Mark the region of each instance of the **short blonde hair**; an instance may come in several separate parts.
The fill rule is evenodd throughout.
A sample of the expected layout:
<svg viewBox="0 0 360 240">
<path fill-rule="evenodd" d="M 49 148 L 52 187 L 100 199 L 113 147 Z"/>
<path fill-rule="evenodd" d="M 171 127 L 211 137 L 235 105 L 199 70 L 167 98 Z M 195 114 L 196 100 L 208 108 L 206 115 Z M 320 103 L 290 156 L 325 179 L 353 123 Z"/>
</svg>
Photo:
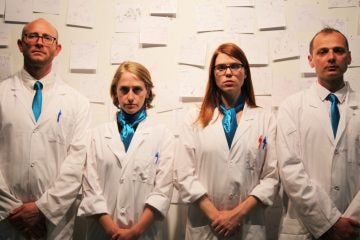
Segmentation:
<svg viewBox="0 0 360 240">
<path fill-rule="evenodd" d="M 145 103 L 146 109 L 154 107 L 151 104 L 155 96 L 155 95 L 152 90 L 154 86 L 153 85 L 151 78 L 150 72 L 141 64 L 136 62 L 126 61 L 122 63 L 121 63 L 117 70 L 116 71 L 112 80 L 110 88 L 110 95 L 112 99 L 114 105 L 118 108 L 119 108 L 119 102 L 117 96 L 117 84 L 123 73 L 127 72 L 131 73 L 135 75 L 141 80 L 144 82 L 148 95 L 146 99 L 145 98 Z"/>
</svg>

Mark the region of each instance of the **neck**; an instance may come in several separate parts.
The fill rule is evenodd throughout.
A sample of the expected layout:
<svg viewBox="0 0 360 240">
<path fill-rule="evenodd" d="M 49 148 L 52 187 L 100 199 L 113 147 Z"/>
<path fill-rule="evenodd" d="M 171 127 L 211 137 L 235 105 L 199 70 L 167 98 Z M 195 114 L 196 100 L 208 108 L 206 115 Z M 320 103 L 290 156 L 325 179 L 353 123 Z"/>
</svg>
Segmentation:
<svg viewBox="0 0 360 240">
<path fill-rule="evenodd" d="M 223 93 L 221 96 L 222 104 L 223 102 L 224 107 L 228 109 L 229 108 L 235 107 L 238 102 L 239 98 L 241 94 L 241 92 L 239 92 L 235 94 L 229 93 Z"/>
<path fill-rule="evenodd" d="M 327 81 L 326 81 L 319 79 L 318 78 L 318 83 L 322 86 L 327 89 L 331 92 L 333 93 L 339 90 L 345 86 L 345 83 L 342 76 L 341 78 L 333 79 L 330 80 L 331 81 L 330 84 L 328 79 Z"/>
<path fill-rule="evenodd" d="M 24 63 L 24 69 L 33 77 L 38 80 L 42 79 L 44 77 L 51 72 L 52 65 L 39 66 L 35 66 L 27 63 Z"/>
</svg>

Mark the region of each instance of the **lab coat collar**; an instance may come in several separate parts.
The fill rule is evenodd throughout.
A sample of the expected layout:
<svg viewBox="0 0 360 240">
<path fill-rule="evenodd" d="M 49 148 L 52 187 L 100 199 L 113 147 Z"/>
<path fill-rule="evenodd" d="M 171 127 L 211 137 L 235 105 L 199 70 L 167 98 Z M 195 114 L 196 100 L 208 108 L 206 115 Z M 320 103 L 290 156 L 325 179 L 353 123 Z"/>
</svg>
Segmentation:
<svg viewBox="0 0 360 240">
<path fill-rule="evenodd" d="M 255 108 L 250 108 L 246 103 L 245 105 L 241 118 L 238 124 L 237 130 L 236 130 L 234 138 L 232 143 L 231 148 L 240 140 L 251 127 L 252 125 L 252 121 L 256 119 L 257 115 L 257 109 Z"/>
</svg>

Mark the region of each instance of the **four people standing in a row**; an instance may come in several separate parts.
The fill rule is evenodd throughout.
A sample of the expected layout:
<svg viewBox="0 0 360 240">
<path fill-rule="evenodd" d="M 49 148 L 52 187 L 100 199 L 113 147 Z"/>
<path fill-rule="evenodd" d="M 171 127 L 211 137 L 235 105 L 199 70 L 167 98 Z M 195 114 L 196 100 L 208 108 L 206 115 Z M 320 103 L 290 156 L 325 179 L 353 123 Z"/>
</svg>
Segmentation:
<svg viewBox="0 0 360 240">
<path fill-rule="evenodd" d="M 173 185 L 177 188 L 183 201 L 189 205 L 185 239 L 266 239 L 264 209 L 272 204 L 281 184 L 284 190 L 283 197 L 285 211 L 280 230 L 280 239 L 298 239 L 349 240 L 358 238 L 360 225 L 360 96 L 352 90 L 343 76 L 352 59 L 346 37 L 336 30 L 327 28 L 316 34 L 310 44 L 309 64 L 315 68 L 318 80 L 312 88 L 290 97 L 280 106 L 277 117 L 256 105 L 249 64 L 243 51 L 236 44 L 227 43 L 220 45 L 213 54 L 209 68 L 209 77 L 204 100 L 200 108 L 191 110 L 184 118 L 177 145 L 171 131 L 147 114 L 154 96 L 150 72 L 139 63 L 125 62 L 120 65 L 111 83 L 110 92 L 114 105 L 119 109 L 113 121 L 89 131 L 89 104 L 87 100 L 63 82 L 52 68 L 52 61 L 61 50 L 57 30 L 45 19 L 38 19 L 24 26 L 18 45 L 24 56 L 24 67 L 20 72 L 0 83 L 0 239 L 71 239 L 76 211 L 86 219 L 82 235 L 86 239 L 162 239 L 161 222 L 166 216 L 169 208 Z"/>
</svg>

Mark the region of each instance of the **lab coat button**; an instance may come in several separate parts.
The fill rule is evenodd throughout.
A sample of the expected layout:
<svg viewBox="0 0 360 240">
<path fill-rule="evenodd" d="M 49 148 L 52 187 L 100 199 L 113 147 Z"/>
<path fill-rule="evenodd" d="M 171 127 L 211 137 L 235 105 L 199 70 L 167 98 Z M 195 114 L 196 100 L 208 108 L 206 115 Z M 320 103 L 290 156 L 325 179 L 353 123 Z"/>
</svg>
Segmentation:
<svg viewBox="0 0 360 240">
<path fill-rule="evenodd" d="M 120 210 L 120 214 L 121 216 L 125 216 L 126 210 L 125 208 L 121 208 Z"/>
<path fill-rule="evenodd" d="M 124 179 L 122 177 L 120 180 L 120 184 L 123 184 L 124 183 Z"/>
<path fill-rule="evenodd" d="M 30 164 L 31 167 L 34 167 L 35 165 L 34 161 L 33 163 Z"/>
<path fill-rule="evenodd" d="M 338 149 L 335 149 L 334 154 L 336 155 L 340 154 L 339 153 Z"/>
<path fill-rule="evenodd" d="M 338 186 L 334 186 L 334 189 L 337 191 L 341 190 L 340 189 L 340 187 Z"/>
</svg>

